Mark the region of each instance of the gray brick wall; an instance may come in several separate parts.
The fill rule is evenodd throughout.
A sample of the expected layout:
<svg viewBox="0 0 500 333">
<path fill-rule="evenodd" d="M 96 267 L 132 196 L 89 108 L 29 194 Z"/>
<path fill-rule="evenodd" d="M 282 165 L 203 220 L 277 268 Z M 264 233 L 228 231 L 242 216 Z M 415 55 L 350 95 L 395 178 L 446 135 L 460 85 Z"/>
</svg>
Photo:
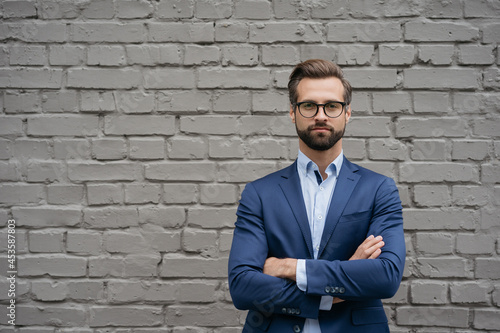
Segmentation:
<svg viewBox="0 0 500 333">
<path fill-rule="evenodd" d="M 499 0 L 430 0 L 352 1 L 218 0 L 3 0 L 0 6 L 0 332 L 115 333 L 239 333 L 245 314 L 233 308 L 227 288 L 226 268 L 238 198 L 245 183 L 292 163 L 298 148 L 294 129 L 287 116 L 287 76 L 298 61 L 316 57 L 339 62 L 354 87 L 353 118 L 346 131 L 345 153 L 351 160 L 396 179 L 403 203 L 408 256 L 403 282 L 396 296 L 384 302 L 392 333 L 451 333 L 500 332 L 500 24 Z M 17 280 L 16 328 L 8 324 L 7 240 L 9 219 L 16 219 Z"/>
</svg>

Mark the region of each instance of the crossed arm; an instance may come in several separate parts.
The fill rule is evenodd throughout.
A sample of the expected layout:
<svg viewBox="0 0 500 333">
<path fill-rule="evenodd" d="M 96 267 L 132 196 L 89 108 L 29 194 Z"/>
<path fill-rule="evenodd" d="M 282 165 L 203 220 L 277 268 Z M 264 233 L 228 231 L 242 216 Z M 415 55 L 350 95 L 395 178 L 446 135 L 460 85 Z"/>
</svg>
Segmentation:
<svg viewBox="0 0 500 333">
<path fill-rule="evenodd" d="M 288 279 L 296 282 L 297 259 L 291 258 L 284 258 L 282 259 L 271 257 L 264 262 L 263 273 L 275 277 Z M 381 253 L 381 249 L 385 244 L 381 236 L 374 237 L 372 234 L 359 246 L 353 256 L 348 260 L 371 259 L 376 259 Z M 333 304 L 344 301 L 337 297 L 333 297 Z"/>
</svg>

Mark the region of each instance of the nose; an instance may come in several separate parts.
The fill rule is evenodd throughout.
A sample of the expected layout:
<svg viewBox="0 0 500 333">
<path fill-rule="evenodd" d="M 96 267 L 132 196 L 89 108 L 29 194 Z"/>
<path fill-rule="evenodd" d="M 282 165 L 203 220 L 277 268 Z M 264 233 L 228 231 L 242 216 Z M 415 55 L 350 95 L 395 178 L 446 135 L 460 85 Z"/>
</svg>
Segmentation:
<svg viewBox="0 0 500 333">
<path fill-rule="evenodd" d="M 325 112 L 325 106 L 318 106 L 318 111 L 314 118 L 315 118 L 315 120 L 319 122 L 320 121 L 324 121 L 328 119 Z"/>
</svg>

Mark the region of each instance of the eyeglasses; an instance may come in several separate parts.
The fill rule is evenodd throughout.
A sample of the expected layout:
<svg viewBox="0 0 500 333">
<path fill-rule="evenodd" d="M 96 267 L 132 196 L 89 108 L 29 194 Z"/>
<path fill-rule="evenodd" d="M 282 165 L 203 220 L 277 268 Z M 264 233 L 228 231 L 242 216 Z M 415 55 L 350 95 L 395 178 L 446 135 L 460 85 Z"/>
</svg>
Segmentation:
<svg viewBox="0 0 500 333">
<path fill-rule="evenodd" d="M 324 112 L 327 116 L 331 118 L 335 118 L 339 117 L 342 113 L 347 103 L 337 101 L 331 102 L 324 104 L 317 104 L 313 102 L 309 102 L 305 102 L 295 103 L 301 115 L 306 118 L 310 118 L 315 117 L 318 112 L 320 106 L 323 107 Z"/>
</svg>

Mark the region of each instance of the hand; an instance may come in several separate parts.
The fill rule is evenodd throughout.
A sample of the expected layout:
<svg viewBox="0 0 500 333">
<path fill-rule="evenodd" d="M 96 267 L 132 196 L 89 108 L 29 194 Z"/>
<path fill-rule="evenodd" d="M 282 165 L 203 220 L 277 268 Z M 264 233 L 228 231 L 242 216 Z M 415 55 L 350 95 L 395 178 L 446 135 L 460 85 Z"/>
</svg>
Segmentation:
<svg viewBox="0 0 500 333">
<path fill-rule="evenodd" d="M 376 259 L 381 253 L 381 248 L 386 244 L 382 240 L 382 236 L 375 237 L 372 235 L 365 239 L 365 240 L 357 249 L 353 256 L 348 260 L 371 259 Z"/>
<path fill-rule="evenodd" d="M 296 275 L 297 259 L 287 258 L 283 259 L 279 259 L 274 257 L 270 257 L 265 261 L 263 269 L 263 273 L 269 275 L 276 277 L 282 278 L 286 278 L 291 280 L 296 281 Z"/>
<path fill-rule="evenodd" d="M 348 260 L 371 259 L 376 259 L 381 253 L 381 248 L 386 244 L 382 240 L 382 236 L 375 237 L 372 235 L 365 239 L 365 240 L 357 249 L 353 256 Z M 337 297 L 334 297 L 332 303 L 334 304 L 339 303 L 345 301 Z"/>
</svg>

